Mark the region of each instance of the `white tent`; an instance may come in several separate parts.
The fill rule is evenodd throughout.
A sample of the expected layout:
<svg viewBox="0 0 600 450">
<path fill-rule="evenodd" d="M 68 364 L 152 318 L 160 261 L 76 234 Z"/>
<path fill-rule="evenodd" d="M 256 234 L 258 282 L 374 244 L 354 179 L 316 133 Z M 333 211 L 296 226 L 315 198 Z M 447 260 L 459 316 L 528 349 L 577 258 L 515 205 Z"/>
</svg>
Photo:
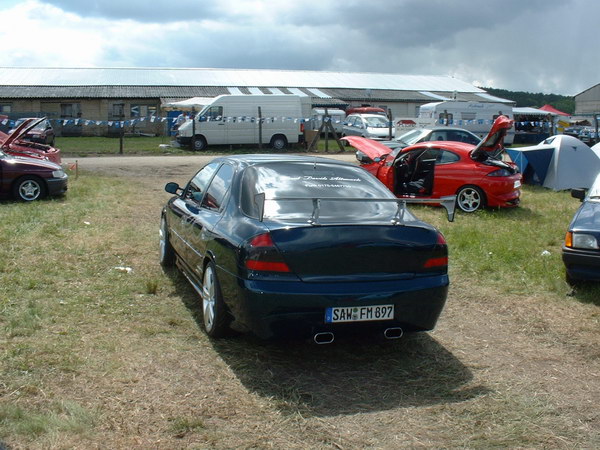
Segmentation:
<svg viewBox="0 0 600 450">
<path fill-rule="evenodd" d="M 507 149 L 507 153 L 518 166 L 524 177 L 525 182 L 537 183 L 554 190 L 562 190 L 574 188 L 589 188 L 593 183 L 600 170 L 600 151 L 591 148 L 576 138 L 568 135 L 556 135 L 548 138 L 536 146 L 513 148 Z"/>
<path fill-rule="evenodd" d="M 513 107 L 513 115 L 536 116 L 546 116 L 550 115 L 552 116 L 556 116 L 556 114 L 543 110 L 537 108 L 529 107 Z"/>
</svg>

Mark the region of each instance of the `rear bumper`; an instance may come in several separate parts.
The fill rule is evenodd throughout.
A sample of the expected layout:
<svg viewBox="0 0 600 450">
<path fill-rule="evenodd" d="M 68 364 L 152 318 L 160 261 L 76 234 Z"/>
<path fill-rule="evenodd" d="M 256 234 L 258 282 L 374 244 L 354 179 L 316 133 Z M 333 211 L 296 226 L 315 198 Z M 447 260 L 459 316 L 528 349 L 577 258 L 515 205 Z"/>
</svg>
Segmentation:
<svg viewBox="0 0 600 450">
<path fill-rule="evenodd" d="M 517 189 L 510 192 L 501 194 L 487 193 L 487 206 L 492 207 L 515 207 L 519 205 L 521 193 L 520 189 Z"/>
<path fill-rule="evenodd" d="M 600 252 L 596 251 L 575 250 L 569 248 L 563 247 L 562 252 L 562 258 L 568 275 L 571 279 L 582 280 L 600 281 Z"/>
<path fill-rule="evenodd" d="M 493 177 L 485 176 L 481 181 L 481 187 L 483 187 L 486 195 L 487 206 L 492 207 L 515 207 L 520 203 L 522 178 L 520 174 L 516 174 L 509 177 Z"/>
<path fill-rule="evenodd" d="M 375 332 L 392 327 L 400 327 L 407 331 L 424 331 L 433 329 L 446 301 L 449 281 L 447 275 L 438 275 L 411 279 L 381 282 L 341 283 L 319 283 L 252 281 L 238 279 L 233 283 L 221 283 L 230 287 L 236 285 L 235 292 L 224 290 L 224 297 L 240 328 L 250 330 L 261 338 L 282 337 L 310 337 L 319 332 L 332 332 L 336 334 L 359 333 L 367 330 Z M 333 324 L 325 322 L 325 309 L 329 307 L 348 307 L 394 304 L 394 320 L 341 323 Z"/>
</svg>

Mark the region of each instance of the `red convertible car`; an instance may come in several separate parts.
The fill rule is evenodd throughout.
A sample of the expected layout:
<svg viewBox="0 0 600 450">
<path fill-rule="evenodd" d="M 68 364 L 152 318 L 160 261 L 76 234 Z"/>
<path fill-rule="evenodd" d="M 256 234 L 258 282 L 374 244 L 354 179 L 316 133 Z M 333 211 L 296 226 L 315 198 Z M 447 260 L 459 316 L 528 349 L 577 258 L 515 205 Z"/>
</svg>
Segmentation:
<svg viewBox="0 0 600 450">
<path fill-rule="evenodd" d="M 52 146 L 25 140 L 24 137 L 36 127 L 46 120 L 46 118 L 30 118 L 24 120 L 9 134 L 0 131 L 0 150 L 12 156 L 22 156 L 44 160 L 48 160 L 57 164 L 61 164 L 60 150 Z"/>
<path fill-rule="evenodd" d="M 504 136 L 512 124 L 512 120 L 501 115 L 494 123 L 487 137 L 477 145 L 459 142 L 443 141 L 424 142 L 403 148 L 392 149 L 376 141 L 356 136 L 349 136 L 341 138 L 357 149 L 356 156 L 361 166 L 382 181 L 397 197 L 436 198 L 452 195 L 457 195 L 457 205 L 463 212 L 472 212 L 487 207 L 513 207 L 519 205 L 521 181 L 522 177 L 515 164 L 501 160 Z"/>
</svg>

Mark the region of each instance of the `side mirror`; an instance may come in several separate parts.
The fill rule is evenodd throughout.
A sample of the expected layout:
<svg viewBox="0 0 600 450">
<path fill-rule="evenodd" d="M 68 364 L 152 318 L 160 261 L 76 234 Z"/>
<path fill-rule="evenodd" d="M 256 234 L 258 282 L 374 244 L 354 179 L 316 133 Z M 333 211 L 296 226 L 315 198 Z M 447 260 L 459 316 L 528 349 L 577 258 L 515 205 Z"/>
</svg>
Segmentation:
<svg viewBox="0 0 600 450">
<path fill-rule="evenodd" d="M 585 198 L 586 194 L 586 189 L 582 188 L 578 188 L 576 189 L 571 189 L 571 197 L 579 199 L 582 203 Z"/>
<path fill-rule="evenodd" d="M 165 185 L 165 191 L 171 194 L 177 195 L 181 189 L 180 188 L 178 184 L 174 182 L 170 182 Z"/>
</svg>

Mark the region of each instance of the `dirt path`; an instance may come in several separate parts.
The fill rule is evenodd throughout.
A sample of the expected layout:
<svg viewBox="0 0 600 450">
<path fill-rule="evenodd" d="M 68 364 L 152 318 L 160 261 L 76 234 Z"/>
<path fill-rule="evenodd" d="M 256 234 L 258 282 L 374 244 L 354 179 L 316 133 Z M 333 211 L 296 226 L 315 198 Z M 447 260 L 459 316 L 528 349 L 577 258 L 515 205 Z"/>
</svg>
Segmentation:
<svg viewBox="0 0 600 450">
<path fill-rule="evenodd" d="M 68 157 L 63 158 L 62 162 L 64 166 L 71 167 L 77 162 L 79 169 L 120 176 L 154 176 L 163 178 L 178 177 L 190 177 L 200 168 L 215 157 L 214 155 L 209 156 L 201 155 L 192 155 L 188 156 L 112 156 L 76 158 Z M 321 153 L 312 155 L 353 162 L 357 162 L 353 152 L 339 154 L 331 154 Z"/>
</svg>

